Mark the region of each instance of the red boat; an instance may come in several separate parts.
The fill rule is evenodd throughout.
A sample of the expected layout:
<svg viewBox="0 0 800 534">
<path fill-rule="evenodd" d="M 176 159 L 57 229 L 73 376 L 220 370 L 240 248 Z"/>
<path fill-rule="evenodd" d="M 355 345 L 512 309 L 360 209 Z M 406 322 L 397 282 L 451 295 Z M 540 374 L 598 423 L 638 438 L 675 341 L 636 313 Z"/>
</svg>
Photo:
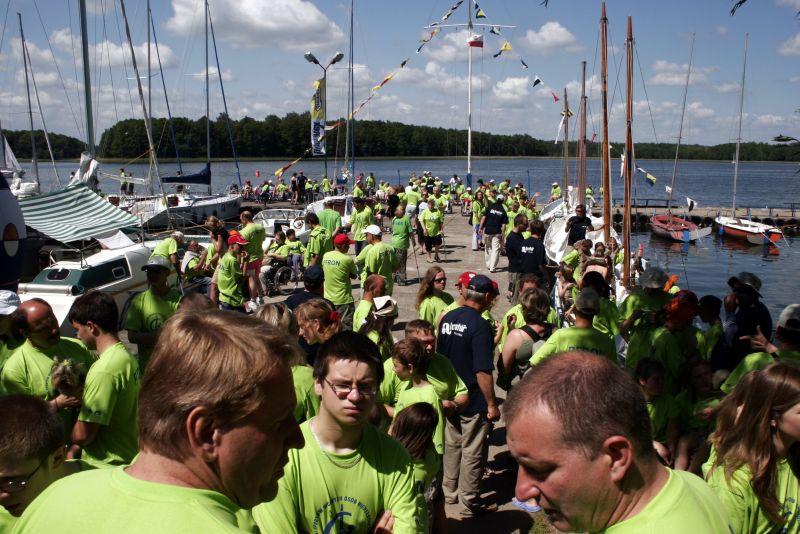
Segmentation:
<svg viewBox="0 0 800 534">
<path fill-rule="evenodd" d="M 661 238 L 678 242 L 691 242 L 703 237 L 710 235 L 712 229 L 710 227 L 700 228 L 692 222 L 670 214 L 662 214 L 660 215 L 655 215 L 650 218 L 649 224 L 652 234 Z"/>
<path fill-rule="evenodd" d="M 774 226 L 745 219 L 723 216 L 718 216 L 715 221 L 719 228 L 719 235 L 723 235 L 745 241 L 753 245 L 768 245 L 777 243 L 783 236 L 783 232 L 778 228 Z"/>
</svg>

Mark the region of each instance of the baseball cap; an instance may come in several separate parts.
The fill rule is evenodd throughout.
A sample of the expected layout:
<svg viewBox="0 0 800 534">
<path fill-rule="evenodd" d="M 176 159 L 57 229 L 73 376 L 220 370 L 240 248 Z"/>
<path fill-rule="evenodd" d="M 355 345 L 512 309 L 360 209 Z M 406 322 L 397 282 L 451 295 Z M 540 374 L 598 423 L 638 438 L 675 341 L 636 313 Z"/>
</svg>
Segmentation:
<svg viewBox="0 0 800 534">
<path fill-rule="evenodd" d="M 311 283 L 312 285 L 316 285 L 324 281 L 324 271 L 319 265 L 314 265 L 307 267 L 303 274 L 304 281 Z"/>
<path fill-rule="evenodd" d="M 755 274 L 748 272 L 740 272 L 737 277 L 731 277 L 728 281 L 728 285 L 735 290 L 737 286 L 741 286 L 742 285 L 747 286 L 754 290 L 759 296 L 761 296 L 759 292 L 762 286 L 762 282 Z"/>
<path fill-rule="evenodd" d="M 503 201 L 505 199 L 504 195 L 500 194 L 498 195 L 496 196 L 498 197 L 496 197 L 498 201 Z"/>
<path fill-rule="evenodd" d="M 558 182 L 554 182 L 550 185 L 555 186 L 559 185 L 558 184 Z"/>
<path fill-rule="evenodd" d="M 494 286 L 491 279 L 483 275 L 477 274 L 471 278 L 467 286 L 468 289 L 476 292 L 485 294 L 489 294 L 494 292 Z"/>
<path fill-rule="evenodd" d="M 184 237 L 184 236 L 183 232 L 179 231 L 174 231 L 169 235 L 172 237 L 176 239 L 181 239 L 181 241 Z"/>
<path fill-rule="evenodd" d="M 171 266 L 168 259 L 163 256 L 151 256 L 145 265 L 140 268 L 144 271 L 161 268 L 162 269 L 170 270 Z"/>
<path fill-rule="evenodd" d="M 663 288 L 668 280 L 668 276 L 664 270 L 658 267 L 649 267 L 640 275 L 639 280 L 640 285 L 645 288 L 658 289 Z"/>
<path fill-rule="evenodd" d="M 380 236 L 382 233 L 380 228 L 376 225 L 373 224 L 368 226 L 364 229 L 364 233 L 368 233 L 373 235 Z"/>
<path fill-rule="evenodd" d="M 777 322 L 777 327 L 787 331 L 800 332 L 800 304 L 791 304 L 782 311 Z"/>
<path fill-rule="evenodd" d="M 600 296 L 594 289 L 588 288 L 583 288 L 575 300 L 574 305 L 575 309 L 579 312 L 586 315 L 596 315 L 600 310 Z"/>
<path fill-rule="evenodd" d="M 14 292 L 7 290 L 0 290 L 0 315 L 9 315 L 15 311 L 21 303 L 19 296 Z"/>
<path fill-rule="evenodd" d="M 348 235 L 343 233 L 341 233 L 336 235 L 333 239 L 333 244 L 339 246 L 337 245 L 348 244 L 352 244 L 355 242 L 351 239 L 350 239 Z"/>
<path fill-rule="evenodd" d="M 246 245 L 250 243 L 240 235 L 242 234 L 240 234 L 236 233 L 238 234 L 230 234 L 228 240 L 228 245 L 238 244 L 242 245 Z"/>
<path fill-rule="evenodd" d="M 389 317 L 398 315 L 397 302 L 390 296 L 382 296 L 373 298 L 374 309 L 373 314 L 380 317 Z"/>
<path fill-rule="evenodd" d="M 466 189 L 467 191 L 471 191 L 472 189 L 471 187 L 467 187 Z"/>
<path fill-rule="evenodd" d="M 472 279 L 477 273 L 470 271 L 465 271 L 467 272 L 462 272 L 459 276 L 457 280 L 456 285 L 467 286 Z"/>
</svg>

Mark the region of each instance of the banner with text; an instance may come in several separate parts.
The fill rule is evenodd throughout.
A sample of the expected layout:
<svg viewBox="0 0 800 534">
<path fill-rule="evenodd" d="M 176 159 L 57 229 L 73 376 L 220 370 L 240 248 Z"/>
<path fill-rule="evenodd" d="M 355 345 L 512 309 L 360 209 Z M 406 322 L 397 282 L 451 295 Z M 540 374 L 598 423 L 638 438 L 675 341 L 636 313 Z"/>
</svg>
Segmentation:
<svg viewBox="0 0 800 534">
<path fill-rule="evenodd" d="M 311 104 L 311 136 L 312 156 L 324 156 L 326 153 L 326 144 L 324 139 L 325 129 L 325 94 L 326 90 L 325 83 L 325 78 L 315 81 L 314 86 L 314 92 Z"/>
</svg>

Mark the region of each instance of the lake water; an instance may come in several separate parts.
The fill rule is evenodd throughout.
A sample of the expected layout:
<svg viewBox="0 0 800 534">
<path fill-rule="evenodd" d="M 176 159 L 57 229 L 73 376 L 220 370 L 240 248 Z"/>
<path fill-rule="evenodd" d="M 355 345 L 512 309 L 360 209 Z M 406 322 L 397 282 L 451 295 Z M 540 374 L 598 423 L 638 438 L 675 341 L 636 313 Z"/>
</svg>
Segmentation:
<svg viewBox="0 0 800 534">
<path fill-rule="evenodd" d="M 696 245 L 682 246 L 650 237 L 650 233 L 634 233 L 634 243 L 644 242 L 649 259 L 682 277 L 678 285 L 703 295 L 710 293 L 721 297 L 727 292 L 726 279 L 742 271 L 755 272 L 763 281 L 763 299 L 775 318 L 787 304 L 800 302 L 800 238 L 791 238 L 768 250 L 714 237 L 706 238 Z M 798 164 L 764 163 L 741 163 L 740 168 L 737 204 L 741 206 L 786 208 L 785 202 L 800 202 L 800 175 L 795 174 Z M 703 206 L 730 206 L 732 194 L 733 166 L 730 162 L 681 161 L 679 167 L 676 195 L 681 203 L 687 195 Z M 474 161 L 473 178 L 496 179 L 511 178 L 514 183 L 521 182 L 531 191 L 549 192 L 550 182 L 563 180 L 563 162 L 558 159 L 482 159 Z M 398 179 L 405 180 L 412 171 L 419 173 L 427 169 L 444 179 L 454 173 L 464 176 L 465 163 L 463 159 L 414 160 L 366 160 L 357 162 L 356 172 L 374 172 L 377 178 L 397 183 Z M 657 177 L 657 184 L 651 187 L 639 176 L 635 183 L 638 198 L 666 198 L 664 186 L 669 184 L 673 162 L 638 160 L 638 165 Z M 260 170 L 261 180 L 272 177 L 272 172 L 287 162 L 260 161 L 240 163 L 242 178 L 256 181 L 255 173 Z M 213 163 L 212 168 L 214 190 L 221 191 L 228 185 L 237 181 L 234 163 Z M 317 178 L 323 171 L 323 160 L 305 160 L 292 169 Z M 587 165 L 588 181 L 597 188 L 600 181 L 600 166 L 598 160 L 590 160 Z M 55 185 L 51 166 L 40 164 L 43 187 L 46 191 Z M 611 167 L 616 197 L 621 197 L 622 183 L 619 177 L 619 160 L 614 160 Z M 75 168 L 75 164 L 58 162 L 57 166 L 63 179 Z M 146 176 L 146 164 L 125 166 L 137 176 Z M 200 170 L 202 163 L 184 164 L 184 173 Z M 107 191 L 117 191 L 116 182 L 104 181 L 103 188 Z M 176 166 L 165 162 L 161 166 L 162 173 L 174 172 Z M 119 164 L 109 164 L 103 168 L 110 173 L 118 174 Z M 332 173 L 337 163 L 331 158 L 329 168 Z M 570 173 L 574 181 L 574 168 Z"/>
</svg>

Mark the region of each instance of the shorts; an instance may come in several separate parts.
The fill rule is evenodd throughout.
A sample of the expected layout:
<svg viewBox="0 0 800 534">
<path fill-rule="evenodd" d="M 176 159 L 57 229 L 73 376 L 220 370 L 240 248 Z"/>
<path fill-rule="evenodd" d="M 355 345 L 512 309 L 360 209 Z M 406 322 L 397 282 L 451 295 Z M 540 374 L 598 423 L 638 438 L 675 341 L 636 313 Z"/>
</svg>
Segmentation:
<svg viewBox="0 0 800 534">
<path fill-rule="evenodd" d="M 246 266 L 245 272 L 248 276 L 252 274 L 256 274 L 257 275 L 260 271 L 263 260 L 263 258 L 259 258 L 259 259 L 249 262 Z"/>
<path fill-rule="evenodd" d="M 442 238 L 440 234 L 436 236 L 425 236 L 425 246 L 427 251 L 430 252 L 433 248 L 437 246 L 441 246 L 442 242 Z"/>
<path fill-rule="evenodd" d="M 404 213 L 410 217 L 413 217 L 417 212 L 417 205 L 407 205 Z"/>
</svg>

